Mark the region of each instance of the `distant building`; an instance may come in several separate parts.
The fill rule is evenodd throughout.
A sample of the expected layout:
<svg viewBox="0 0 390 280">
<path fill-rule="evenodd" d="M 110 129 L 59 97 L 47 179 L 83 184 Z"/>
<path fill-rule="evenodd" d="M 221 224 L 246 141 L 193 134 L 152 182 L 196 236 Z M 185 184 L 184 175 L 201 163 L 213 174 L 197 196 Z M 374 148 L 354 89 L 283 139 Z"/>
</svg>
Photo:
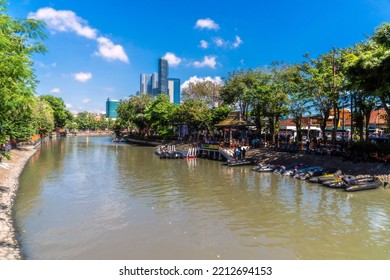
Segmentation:
<svg viewBox="0 0 390 280">
<path fill-rule="evenodd" d="M 180 79 L 174 78 L 168 78 L 168 92 L 170 100 L 173 104 L 180 104 Z"/>
<path fill-rule="evenodd" d="M 141 74 L 140 77 L 140 93 L 143 94 L 152 94 L 152 75 L 150 74 Z"/>
<path fill-rule="evenodd" d="M 153 73 L 151 79 L 152 92 L 150 93 L 154 96 L 157 96 L 158 94 L 158 75 L 157 73 Z"/>
<path fill-rule="evenodd" d="M 168 61 L 162 58 L 161 57 L 158 61 L 158 94 L 164 93 L 168 94 L 168 82 L 169 70 Z"/>
<path fill-rule="evenodd" d="M 158 94 L 158 74 L 156 73 L 152 73 L 154 74 L 141 74 L 140 77 L 140 89 L 139 93 L 142 94 L 149 94 L 155 96 Z"/>
<path fill-rule="evenodd" d="M 117 112 L 116 110 L 119 104 L 119 101 L 117 100 L 110 100 L 110 98 L 108 98 L 106 102 L 106 117 L 109 118 L 118 118 Z"/>
</svg>

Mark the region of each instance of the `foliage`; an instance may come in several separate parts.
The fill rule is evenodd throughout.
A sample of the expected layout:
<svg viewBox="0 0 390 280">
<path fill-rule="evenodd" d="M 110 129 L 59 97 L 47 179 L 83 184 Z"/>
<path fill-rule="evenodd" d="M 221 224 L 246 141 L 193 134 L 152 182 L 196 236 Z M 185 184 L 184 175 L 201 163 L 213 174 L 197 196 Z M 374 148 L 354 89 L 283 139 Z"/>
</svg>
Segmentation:
<svg viewBox="0 0 390 280">
<path fill-rule="evenodd" d="M 34 103 L 33 106 L 33 118 L 37 129 L 36 133 L 40 134 L 41 136 L 45 136 L 49 134 L 54 130 L 55 124 L 54 116 L 54 112 L 50 104 L 45 100 L 40 98 L 36 98 Z"/>
<path fill-rule="evenodd" d="M 119 104 L 117 110 L 118 116 L 123 124 L 129 131 L 132 126 L 140 130 L 149 129 L 149 124 L 147 119 L 145 113 L 146 108 L 151 104 L 152 100 L 151 96 L 145 94 L 142 94 L 131 97 L 129 100 L 122 100 Z"/>
<path fill-rule="evenodd" d="M 80 130 L 93 130 L 93 131 L 98 129 L 98 122 L 96 118 L 96 114 L 84 111 L 85 112 L 80 112 L 74 120 L 77 125 L 77 128 Z"/>
<path fill-rule="evenodd" d="M 333 141 L 336 141 L 336 131 L 339 118 L 339 104 L 340 96 L 345 84 L 345 72 L 343 66 L 345 57 L 343 52 L 339 49 L 332 49 L 329 53 L 321 54 L 317 59 L 313 59 L 306 55 L 309 60 L 309 62 L 305 64 L 305 71 L 309 78 L 308 89 L 311 103 L 315 109 L 320 115 L 320 127 L 325 141 L 327 141 L 325 131 L 326 125 L 333 109 L 333 126 L 332 137 Z"/>
<path fill-rule="evenodd" d="M 45 38 L 43 22 L 32 19 L 16 19 L 12 18 L 6 14 L 7 11 L 5 1 L 0 1 L 0 145 L 13 138 L 17 138 L 21 139 L 30 137 L 36 130 L 33 119 L 33 112 L 34 96 L 37 82 L 33 71 L 31 58 L 34 53 L 44 53 L 47 48 L 39 41 Z"/>
<path fill-rule="evenodd" d="M 348 75 L 356 87 L 365 92 L 365 94 L 378 97 L 382 106 L 386 110 L 389 120 L 390 116 L 390 38 L 390 23 L 385 23 L 378 27 L 373 35 L 367 42 L 356 44 L 352 49 L 353 51 L 349 54 L 347 68 Z"/>
<path fill-rule="evenodd" d="M 146 107 L 145 114 L 146 121 L 150 124 L 150 128 L 161 137 L 166 138 L 173 134 L 173 118 L 175 111 L 175 107 L 170 101 L 168 95 L 164 94 L 160 94 Z"/>
<path fill-rule="evenodd" d="M 223 105 L 221 106 L 212 108 L 211 111 L 211 121 L 210 125 L 214 125 L 224 120 L 228 115 L 231 111 L 231 108 L 227 105 Z"/>
<path fill-rule="evenodd" d="M 55 127 L 57 128 L 61 128 L 65 127 L 65 125 L 71 116 L 72 115 L 67 112 L 69 112 L 66 108 L 64 101 L 61 98 L 50 95 L 41 95 L 39 98 L 46 101 L 52 108 L 54 113 Z"/>
<path fill-rule="evenodd" d="M 218 106 L 219 94 L 222 87 L 222 84 L 215 82 L 207 80 L 202 80 L 195 82 L 190 82 L 188 86 L 182 92 L 182 100 L 188 100 L 203 101 L 206 105 L 210 107 L 214 107 Z"/>
</svg>

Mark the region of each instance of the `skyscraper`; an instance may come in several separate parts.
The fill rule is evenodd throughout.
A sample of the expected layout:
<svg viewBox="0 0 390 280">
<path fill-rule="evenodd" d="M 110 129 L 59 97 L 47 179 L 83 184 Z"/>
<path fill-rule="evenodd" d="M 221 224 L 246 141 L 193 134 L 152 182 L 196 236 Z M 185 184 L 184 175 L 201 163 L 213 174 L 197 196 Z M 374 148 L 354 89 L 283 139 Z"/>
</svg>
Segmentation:
<svg viewBox="0 0 390 280">
<path fill-rule="evenodd" d="M 152 87 L 152 91 L 151 93 L 154 97 L 158 95 L 158 75 L 157 73 L 153 73 L 152 76 L 151 81 Z"/>
<path fill-rule="evenodd" d="M 174 78 L 168 78 L 168 90 L 169 96 L 171 103 L 178 104 L 180 104 L 180 79 Z"/>
<path fill-rule="evenodd" d="M 162 58 L 161 57 L 158 61 L 158 94 L 164 93 L 168 94 L 168 78 L 169 72 L 168 61 Z"/>
<path fill-rule="evenodd" d="M 106 117 L 109 118 L 116 118 L 118 117 L 117 112 L 116 110 L 119 104 L 119 101 L 117 100 L 110 100 L 110 98 L 108 98 L 106 102 Z"/>
<path fill-rule="evenodd" d="M 140 77 L 140 93 L 143 94 L 152 94 L 152 75 L 150 74 L 141 74 Z"/>
</svg>

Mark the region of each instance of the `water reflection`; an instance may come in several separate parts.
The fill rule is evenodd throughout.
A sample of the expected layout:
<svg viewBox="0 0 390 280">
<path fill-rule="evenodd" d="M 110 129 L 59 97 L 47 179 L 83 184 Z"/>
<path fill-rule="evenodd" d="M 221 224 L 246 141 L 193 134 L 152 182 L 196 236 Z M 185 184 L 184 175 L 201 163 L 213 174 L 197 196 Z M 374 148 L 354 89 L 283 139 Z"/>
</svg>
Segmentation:
<svg viewBox="0 0 390 280">
<path fill-rule="evenodd" d="M 352 194 L 277 175 L 253 172 L 249 167 L 227 167 L 218 162 L 199 159 L 183 160 L 161 160 L 153 154 L 153 148 L 111 143 L 109 138 L 77 137 L 46 145 L 24 170 L 21 180 L 21 189 L 16 206 L 16 219 L 24 252 L 28 258 L 37 259 L 273 259 L 390 259 L 389 192 L 383 189 Z"/>
</svg>

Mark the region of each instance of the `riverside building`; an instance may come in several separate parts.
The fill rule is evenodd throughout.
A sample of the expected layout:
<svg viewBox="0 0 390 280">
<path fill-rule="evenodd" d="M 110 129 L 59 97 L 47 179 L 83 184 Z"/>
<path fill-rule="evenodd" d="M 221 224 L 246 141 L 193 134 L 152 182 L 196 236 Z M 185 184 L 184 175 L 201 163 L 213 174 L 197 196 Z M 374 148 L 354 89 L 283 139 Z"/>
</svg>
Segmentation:
<svg viewBox="0 0 390 280">
<path fill-rule="evenodd" d="M 116 119 L 118 116 L 117 112 L 116 110 L 119 104 L 119 101 L 117 100 L 110 100 L 110 98 L 108 98 L 106 102 L 106 117 L 108 118 L 112 118 Z"/>
</svg>

